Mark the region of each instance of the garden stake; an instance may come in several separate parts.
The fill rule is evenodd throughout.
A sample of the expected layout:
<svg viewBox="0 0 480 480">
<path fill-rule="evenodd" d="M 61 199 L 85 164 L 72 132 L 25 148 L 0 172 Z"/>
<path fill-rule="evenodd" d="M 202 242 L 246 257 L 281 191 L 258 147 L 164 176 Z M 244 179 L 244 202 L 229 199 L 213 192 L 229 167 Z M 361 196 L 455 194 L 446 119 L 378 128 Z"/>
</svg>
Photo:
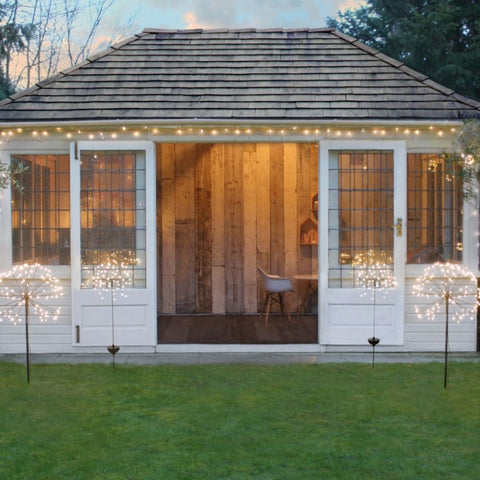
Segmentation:
<svg viewBox="0 0 480 480">
<path fill-rule="evenodd" d="M 374 368 L 375 364 L 375 346 L 379 343 L 380 339 L 375 336 L 376 316 L 376 294 L 377 278 L 373 279 L 374 284 L 373 287 L 373 336 L 368 339 L 368 341 L 372 347 L 372 368 Z"/>
<path fill-rule="evenodd" d="M 444 389 L 448 388 L 447 387 L 447 383 L 448 363 L 448 326 L 449 304 L 449 294 L 448 291 L 445 295 L 445 314 L 446 318 L 445 333 L 445 343 L 444 366 Z"/>
<path fill-rule="evenodd" d="M 25 299 L 25 322 L 26 350 L 26 359 L 27 379 L 27 383 L 30 383 L 30 359 L 29 336 L 29 298 L 28 294 L 25 294 L 24 301 Z"/>
<path fill-rule="evenodd" d="M 445 340 L 444 363 L 444 389 L 447 389 L 448 370 L 449 317 L 452 316 L 458 323 L 465 317 L 473 318 L 477 313 L 477 309 L 479 305 L 477 281 L 474 275 L 460 264 L 438 262 L 425 268 L 424 273 L 416 279 L 413 289 L 413 293 L 418 296 L 430 299 L 429 303 L 421 304 L 414 307 L 419 318 L 425 315 L 432 320 L 445 308 Z"/>
<path fill-rule="evenodd" d="M 38 317 L 42 323 L 52 316 L 55 321 L 60 311 L 60 307 L 54 308 L 48 305 L 48 301 L 62 295 L 62 287 L 58 285 L 58 280 L 51 275 L 50 270 L 38 264 L 29 265 L 25 264 L 15 266 L 9 271 L 0 275 L 0 297 L 7 299 L 0 303 L 0 309 L 4 311 L 0 317 L 1 322 L 3 318 L 7 318 L 16 325 L 24 319 L 25 325 L 26 358 L 27 380 L 30 384 L 30 350 L 29 337 L 30 309 L 32 307 L 32 315 Z"/>
<path fill-rule="evenodd" d="M 110 282 L 111 284 L 110 288 L 111 302 L 111 308 L 112 330 L 112 345 L 107 347 L 107 349 L 112 355 L 112 364 L 114 370 L 115 368 L 115 354 L 119 351 L 120 347 L 115 345 L 114 340 L 114 308 L 113 301 L 114 303 L 113 292 L 113 281 L 111 278 Z"/>
</svg>

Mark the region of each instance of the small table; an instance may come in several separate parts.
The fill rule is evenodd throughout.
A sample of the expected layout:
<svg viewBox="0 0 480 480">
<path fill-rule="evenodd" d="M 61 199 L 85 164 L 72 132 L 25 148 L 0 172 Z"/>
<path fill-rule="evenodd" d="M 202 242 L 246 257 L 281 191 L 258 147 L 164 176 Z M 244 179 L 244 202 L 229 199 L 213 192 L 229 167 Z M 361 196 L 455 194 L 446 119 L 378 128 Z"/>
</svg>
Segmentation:
<svg viewBox="0 0 480 480">
<path fill-rule="evenodd" d="M 308 282 L 303 298 L 300 304 L 297 308 L 297 319 L 299 319 L 300 314 L 303 312 L 308 301 L 312 296 L 318 294 L 318 273 L 313 273 L 311 274 L 298 274 L 294 275 L 295 280 L 301 281 Z"/>
</svg>

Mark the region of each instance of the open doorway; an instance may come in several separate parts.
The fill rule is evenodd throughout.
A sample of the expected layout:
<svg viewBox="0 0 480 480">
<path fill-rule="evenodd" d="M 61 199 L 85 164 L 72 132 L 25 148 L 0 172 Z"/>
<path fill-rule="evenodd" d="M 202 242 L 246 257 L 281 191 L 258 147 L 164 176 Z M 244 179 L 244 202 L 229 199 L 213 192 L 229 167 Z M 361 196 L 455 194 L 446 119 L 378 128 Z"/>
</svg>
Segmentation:
<svg viewBox="0 0 480 480">
<path fill-rule="evenodd" d="M 301 304 L 308 285 L 302 280 L 295 281 L 295 275 L 318 274 L 318 146 L 314 143 L 228 143 L 212 144 L 171 143 L 157 145 L 157 206 L 158 290 L 157 294 L 159 343 L 318 343 L 318 329 L 316 296 L 311 296 L 300 315 L 296 315 L 297 307 Z M 267 326 L 261 314 L 265 295 L 257 271 L 257 265 L 270 273 L 291 278 L 296 288 L 285 297 L 288 308 L 293 314 L 291 321 L 275 311 Z"/>
</svg>

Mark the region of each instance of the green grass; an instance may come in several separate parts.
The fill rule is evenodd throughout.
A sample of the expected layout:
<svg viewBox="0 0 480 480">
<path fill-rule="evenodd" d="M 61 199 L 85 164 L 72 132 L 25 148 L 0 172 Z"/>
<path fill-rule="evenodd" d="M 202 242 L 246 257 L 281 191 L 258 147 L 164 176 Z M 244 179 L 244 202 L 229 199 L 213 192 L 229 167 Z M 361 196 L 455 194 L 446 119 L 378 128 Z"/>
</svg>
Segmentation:
<svg viewBox="0 0 480 480">
<path fill-rule="evenodd" d="M 443 365 L 439 363 L 425 364 L 377 364 L 375 368 L 362 364 L 279 365 L 267 366 L 236 365 L 143 367 L 118 365 L 114 371 L 110 365 L 33 365 L 31 384 L 26 383 L 25 366 L 0 362 L 0 476 L 1 480 L 80 479 L 260 479 L 480 479 L 480 364 L 451 362 L 448 391 L 443 389 Z"/>
</svg>

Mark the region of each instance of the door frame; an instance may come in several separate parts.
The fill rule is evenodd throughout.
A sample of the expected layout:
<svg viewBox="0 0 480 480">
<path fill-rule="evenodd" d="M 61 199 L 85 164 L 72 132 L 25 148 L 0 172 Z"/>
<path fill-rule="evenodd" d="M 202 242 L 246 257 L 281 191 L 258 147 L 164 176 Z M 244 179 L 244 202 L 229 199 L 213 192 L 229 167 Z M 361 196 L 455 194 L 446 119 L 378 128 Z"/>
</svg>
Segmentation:
<svg viewBox="0 0 480 480">
<path fill-rule="evenodd" d="M 70 189 L 71 211 L 71 284 L 72 306 L 72 342 L 74 346 L 93 346 L 106 345 L 100 340 L 82 341 L 82 291 L 87 302 L 97 306 L 105 308 L 106 300 L 101 298 L 96 292 L 88 291 L 81 288 L 81 227 L 80 216 L 81 212 L 80 199 L 81 180 L 80 154 L 81 150 L 100 151 L 140 151 L 145 153 L 146 237 L 146 288 L 132 289 L 137 294 L 131 302 L 121 298 L 118 303 L 128 306 L 133 312 L 136 306 L 142 308 L 146 321 L 136 336 L 135 328 L 125 326 L 126 333 L 124 341 L 120 340 L 118 345 L 135 346 L 157 346 L 156 292 L 156 219 L 155 180 L 155 145 L 152 141 L 79 141 L 70 143 Z M 134 336 L 133 340 L 129 342 L 129 335 Z"/>
<path fill-rule="evenodd" d="M 335 333 L 329 315 L 333 318 L 331 306 L 337 302 L 337 311 L 343 307 L 346 312 L 353 313 L 358 306 L 369 304 L 367 299 L 359 300 L 358 295 L 361 289 L 345 288 L 328 288 L 328 247 L 329 227 L 328 223 L 329 197 L 329 160 L 330 152 L 344 150 L 371 150 L 392 151 L 394 156 L 393 174 L 394 182 L 394 208 L 393 215 L 395 223 L 398 218 L 403 219 L 403 230 L 401 238 L 394 233 L 394 277 L 397 285 L 392 295 L 393 307 L 391 308 L 393 317 L 392 324 L 387 334 L 388 341 L 382 345 L 404 345 L 404 314 L 407 208 L 407 150 L 405 141 L 392 141 L 342 140 L 319 142 L 319 275 L 319 345 L 368 345 L 367 338 L 372 332 L 368 330 L 361 334 L 363 340 L 358 340 L 358 330 L 356 335 L 352 333 L 352 338 L 356 336 L 356 340 L 347 337 L 341 340 Z M 344 324 L 345 332 L 351 325 Z M 351 322 L 352 331 L 356 328 Z"/>
</svg>

